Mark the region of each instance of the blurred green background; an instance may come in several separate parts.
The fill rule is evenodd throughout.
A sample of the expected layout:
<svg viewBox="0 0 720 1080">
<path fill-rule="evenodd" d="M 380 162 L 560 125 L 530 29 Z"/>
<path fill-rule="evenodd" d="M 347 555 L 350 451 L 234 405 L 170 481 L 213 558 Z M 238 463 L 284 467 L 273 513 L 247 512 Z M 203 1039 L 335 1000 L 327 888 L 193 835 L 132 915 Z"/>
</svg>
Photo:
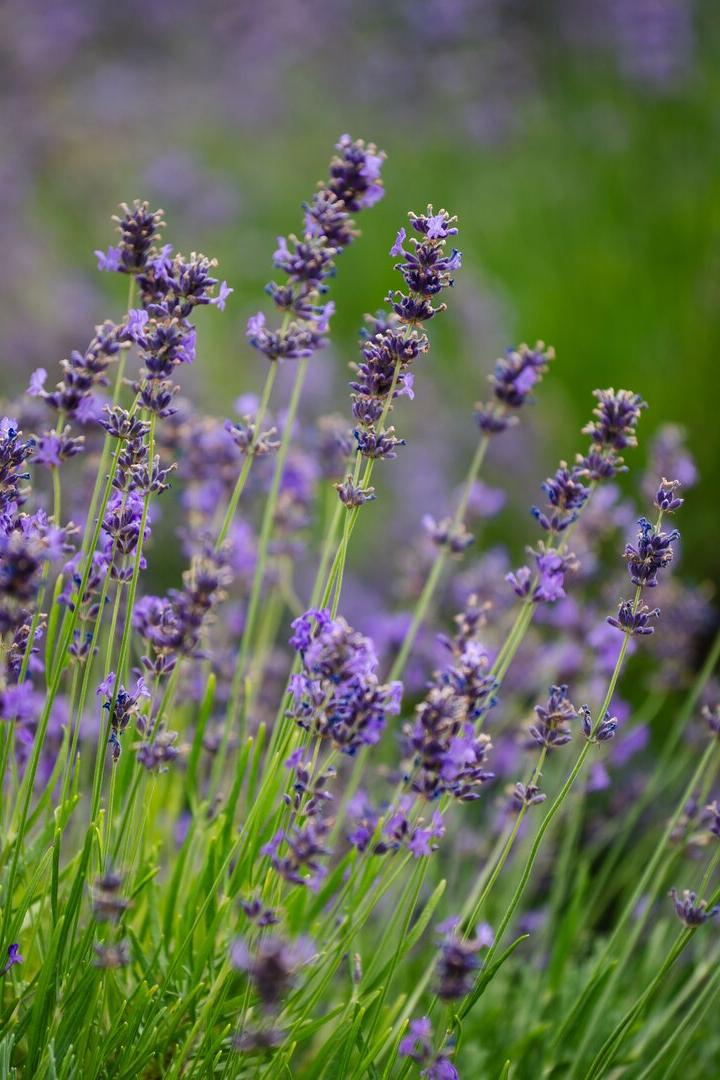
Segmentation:
<svg viewBox="0 0 720 1080">
<path fill-rule="evenodd" d="M 577 431 L 588 417 L 593 387 L 612 385 L 640 391 L 651 406 L 641 426 L 642 441 L 664 420 L 684 423 L 702 475 L 685 513 L 686 558 L 695 576 L 716 575 L 720 561 L 715 469 L 720 455 L 720 425 L 717 421 L 720 255 L 720 12 L 713 0 L 567 0 L 545 3 L 492 0 L 426 0 L 236 3 L 104 3 L 87 0 L 32 5 L 10 0 L 0 9 L 0 106 L 5 154 L 0 170 L 2 330 L 5 393 L 19 391 L 33 366 L 54 367 L 71 348 L 84 346 L 96 321 L 121 314 L 124 283 L 96 272 L 93 251 L 113 241 L 109 217 L 120 200 L 143 196 L 167 210 L 169 241 L 216 256 L 235 291 L 224 317 L 202 319 L 200 359 L 183 384 L 205 407 L 229 414 L 231 399 L 260 385 L 265 371 L 243 339 L 246 316 L 264 304 L 275 234 L 300 229 L 300 203 L 324 174 L 334 141 L 345 130 L 386 149 L 385 200 L 361 219 L 363 239 L 343 256 L 333 291 L 338 308 L 332 350 L 319 359 L 313 392 L 319 405 L 347 409 L 344 382 L 363 314 L 380 306 L 393 277 L 388 248 L 407 211 L 430 202 L 459 214 L 464 265 L 447 319 L 439 320 L 428 370 L 418 374 L 418 407 L 403 425 L 416 442 L 416 466 L 441 458 L 456 481 L 474 437 L 470 409 L 498 350 L 517 341 L 544 338 L 559 356 L 515 455 L 504 449 L 491 464 L 492 479 L 505 482 L 517 467 L 530 493 L 559 456 L 569 457 L 584 444 Z"/>
</svg>

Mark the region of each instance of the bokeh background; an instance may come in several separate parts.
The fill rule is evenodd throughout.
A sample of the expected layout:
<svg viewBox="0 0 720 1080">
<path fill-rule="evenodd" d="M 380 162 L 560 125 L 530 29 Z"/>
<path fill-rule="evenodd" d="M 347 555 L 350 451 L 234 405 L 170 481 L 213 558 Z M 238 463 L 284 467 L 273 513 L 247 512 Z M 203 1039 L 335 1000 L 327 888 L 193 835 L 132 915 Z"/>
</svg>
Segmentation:
<svg viewBox="0 0 720 1080">
<path fill-rule="evenodd" d="M 425 511 L 444 513 L 476 437 L 470 409 L 499 350 L 516 341 L 542 338 L 556 347 L 558 359 L 522 432 L 498 441 L 489 466 L 490 481 L 509 485 L 518 553 L 535 532 L 526 514 L 542 476 L 584 444 L 577 431 L 588 417 L 593 387 L 613 385 L 640 391 L 650 403 L 634 465 L 640 469 L 649 435 L 664 420 L 684 424 L 702 477 L 684 511 L 686 565 L 696 578 L 716 577 L 719 564 L 717 489 L 720 431 L 717 415 L 720 277 L 720 10 L 713 0 L 289 0 L 57 1 L 6 0 L 0 7 L 0 124 L 4 149 L 0 166 L 0 334 L 5 395 L 21 390 L 32 367 L 54 368 L 72 347 L 84 347 L 96 322 L 121 315 L 125 283 L 96 271 L 93 250 L 112 242 L 110 216 L 118 202 L 139 196 L 165 208 L 174 245 L 216 255 L 234 292 L 224 317 L 202 319 L 200 360 L 185 376 L 184 389 L 210 410 L 231 415 L 234 398 L 260 387 L 265 370 L 243 338 L 246 316 L 263 305 L 275 236 L 300 226 L 300 204 L 324 174 L 333 144 L 342 131 L 373 140 L 387 152 L 385 201 L 362 217 L 363 239 L 343 256 L 334 290 L 338 310 L 331 347 L 315 363 L 305 414 L 347 408 L 346 379 L 363 313 L 379 308 L 393 277 L 388 248 L 409 207 L 444 206 L 459 214 L 464 263 L 447 318 L 434 325 L 432 358 L 417 380 L 418 401 L 404 408 L 401 427 L 411 446 L 387 473 L 387 489 L 375 512 L 400 544 Z"/>
</svg>

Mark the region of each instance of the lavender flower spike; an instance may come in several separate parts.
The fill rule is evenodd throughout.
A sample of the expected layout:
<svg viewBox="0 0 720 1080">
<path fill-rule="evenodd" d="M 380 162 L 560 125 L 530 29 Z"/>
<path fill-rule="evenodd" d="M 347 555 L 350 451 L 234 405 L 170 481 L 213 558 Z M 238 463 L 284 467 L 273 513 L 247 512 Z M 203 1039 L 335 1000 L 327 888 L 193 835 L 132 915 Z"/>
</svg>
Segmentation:
<svg viewBox="0 0 720 1080">
<path fill-rule="evenodd" d="M 475 407 L 476 422 L 485 435 L 498 434 L 518 422 L 517 412 L 525 405 L 532 401 L 532 391 L 542 378 L 555 356 L 554 348 L 547 347 L 543 341 L 538 341 L 533 348 L 523 343 L 515 349 L 508 349 L 505 357 L 497 360 L 493 374 L 488 377 L 493 393 L 493 399 L 488 403 L 478 402 Z"/>
<path fill-rule="evenodd" d="M 247 324 L 247 338 L 251 345 L 272 361 L 308 358 L 324 345 L 334 304 L 320 302 L 335 271 L 335 259 L 357 236 L 351 214 L 373 205 L 383 196 L 380 172 L 385 155 L 374 146 L 344 135 L 336 145 L 337 155 L 331 160 L 329 181 L 321 183 L 311 203 L 305 203 L 305 227 L 303 236 L 280 237 L 273 259 L 274 266 L 286 275 L 285 283 L 270 282 L 265 289 L 286 319 L 278 330 L 269 328 L 262 311 L 252 315 Z"/>
<path fill-rule="evenodd" d="M 696 893 L 685 889 L 680 896 L 674 887 L 670 892 L 678 918 L 689 928 L 697 928 L 713 917 L 720 913 L 720 907 L 716 906 L 709 909 L 706 900 L 697 901 Z"/>
</svg>

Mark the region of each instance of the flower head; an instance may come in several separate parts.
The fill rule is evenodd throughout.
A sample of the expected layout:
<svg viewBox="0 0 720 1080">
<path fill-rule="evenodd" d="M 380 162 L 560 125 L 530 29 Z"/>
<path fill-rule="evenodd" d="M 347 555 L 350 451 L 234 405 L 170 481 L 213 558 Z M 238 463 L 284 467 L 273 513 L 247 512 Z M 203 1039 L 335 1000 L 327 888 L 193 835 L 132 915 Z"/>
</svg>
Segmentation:
<svg viewBox="0 0 720 1080">
<path fill-rule="evenodd" d="M 698 900 L 695 892 L 684 890 L 680 896 L 674 887 L 670 892 L 678 918 L 688 927 L 693 929 L 699 927 L 709 919 L 720 913 L 720 907 L 716 906 L 709 908 L 706 900 Z"/>
<path fill-rule="evenodd" d="M 505 357 L 497 360 L 493 374 L 489 378 L 494 398 L 488 403 L 477 403 L 475 407 L 476 420 L 482 432 L 487 435 L 498 434 L 517 422 L 517 411 L 532 400 L 532 391 L 546 372 L 555 355 L 554 349 L 545 346 L 544 342 L 538 341 L 533 348 L 524 343 L 513 349 L 508 349 Z"/>
</svg>

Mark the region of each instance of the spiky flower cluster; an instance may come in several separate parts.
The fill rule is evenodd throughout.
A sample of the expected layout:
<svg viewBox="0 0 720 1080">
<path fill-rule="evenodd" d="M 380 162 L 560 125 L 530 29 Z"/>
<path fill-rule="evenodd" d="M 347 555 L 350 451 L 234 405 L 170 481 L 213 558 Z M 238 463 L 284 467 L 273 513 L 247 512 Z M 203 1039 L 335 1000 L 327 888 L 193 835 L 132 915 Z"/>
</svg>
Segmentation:
<svg viewBox="0 0 720 1080">
<path fill-rule="evenodd" d="M 453 639 L 443 639 L 451 657 L 450 663 L 435 672 L 429 690 L 417 709 L 414 723 L 406 725 L 405 734 L 409 749 L 414 756 L 410 782 L 411 788 L 430 801 L 447 792 L 461 801 L 470 801 L 480 798 L 480 787 L 494 775 L 485 768 L 491 747 L 489 736 L 476 733 L 476 722 L 494 703 L 495 679 L 488 674 L 489 657 L 477 637 L 478 631 L 483 624 L 485 609 L 471 596 L 464 611 L 456 617 L 457 631 Z"/>
<path fill-rule="evenodd" d="M 433 1033 L 432 1026 L 429 1016 L 410 1020 L 408 1032 L 401 1040 L 398 1049 L 398 1054 L 402 1057 L 408 1058 L 423 1066 L 421 1076 L 429 1080 L 459 1080 L 459 1075 L 448 1056 L 443 1053 L 435 1053 L 433 1046 Z"/>
<path fill-rule="evenodd" d="M 674 554 L 673 546 L 679 538 L 679 532 L 676 528 L 668 532 L 662 531 L 645 518 L 640 518 L 636 544 L 626 544 L 624 555 L 632 583 L 641 588 L 652 588 L 658 585 L 658 573 L 672 562 Z"/>
<path fill-rule="evenodd" d="M 536 743 L 548 749 L 555 749 L 569 742 L 571 738 L 570 722 L 578 715 L 578 711 L 568 698 L 568 686 L 564 684 L 559 686 L 552 686 L 546 705 L 535 705 L 536 721 L 529 727 L 529 733 Z"/>
<path fill-rule="evenodd" d="M 445 303 L 433 307 L 433 300 L 454 283 L 452 273 L 461 266 L 461 255 L 454 247 L 449 254 L 445 251 L 447 239 L 457 234 L 456 219 L 443 210 L 435 214 L 429 205 L 426 214 L 409 213 L 411 228 L 420 236 L 411 238 L 409 251 L 404 245 L 407 239 L 405 227 L 399 230 L 389 254 L 402 258 L 394 267 L 403 275 L 408 292 L 393 291 L 386 298 L 391 310 L 368 317 L 369 329 L 362 333 L 362 361 L 354 366 L 355 376 L 350 384 L 353 417 L 358 423 L 354 433 L 359 453 L 367 459 L 392 459 L 404 441 L 396 436 L 394 428 L 384 424 L 399 396 L 414 397 L 412 364 L 429 350 L 429 340 L 421 329 L 423 324 L 445 309 Z M 349 476 L 345 488 L 339 490 L 340 499 L 348 506 L 358 506 L 367 501 Z"/>
<path fill-rule="evenodd" d="M 527 549 L 536 562 L 534 572 L 527 564 L 506 575 L 506 579 L 518 596 L 536 603 L 552 603 L 565 597 L 565 575 L 577 569 L 579 564 L 573 554 L 566 551 L 561 537 L 577 520 L 590 497 L 592 488 L 584 482 L 590 480 L 593 486 L 599 481 L 609 478 L 626 468 L 617 450 L 635 446 L 637 442 L 635 431 L 641 412 L 646 407 L 639 395 L 624 390 L 616 391 L 610 389 L 593 391 L 599 403 L 593 412 L 593 420 L 583 428 L 583 433 L 591 435 L 591 445 L 586 455 L 577 455 L 575 464 L 571 466 L 562 460 L 554 476 L 543 482 L 542 489 L 547 497 L 547 509 L 534 508 L 530 511 L 550 537 L 548 545 L 543 542 Z"/>
<path fill-rule="evenodd" d="M 8 647 L 4 657 L 10 681 L 14 683 L 25 649 L 34 644 L 30 640 L 30 623 L 32 609 L 39 590 L 44 566 L 72 550 L 72 539 L 75 529 L 71 523 L 61 528 L 41 509 L 30 515 L 22 510 L 29 492 L 21 485 L 30 477 L 25 464 L 36 451 L 36 439 L 24 439 L 16 420 L 3 416 L 0 420 L 0 633 L 8 636 Z"/>
<path fill-rule="evenodd" d="M 132 693 L 121 685 L 117 685 L 117 679 L 114 672 L 110 672 L 97 688 L 96 694 L 104 697 L 103 709 L 108 713 L 110 727 L 109 740 L 112 751 L 113 760 L 117 761 L 121 752 L 120 738 L 132 721 L 137 719 L 141 712 L 143 699 L 149 699 L 151 695 L 142 678 L 138 678 L 135 689 Z"/>
<path fill-rule="evenodd" d="M 485 943 L 483 938 L 469 939 L 464 938 L 459 934 L 455 925 L 455 920 L 451 920 L 448 928 L 442 935 L 437 967 L 437 993 L 441 1000 L 450 1001 L 465 997 L 471 990 L 475 974 L 480 967 L 478 953 Z"/>
<path fill-rule="evenodd" d="M 21 506 L 25 500 L 27 492 L 21 487 L 22 482 L 29 479 L 30 474 L 24 469 L 24 464 L 34 451 L 34 440 L 24 440 L 16 420 L 3 416 L 0 420 L 0 516 L 4 523 L 13 523 Z"/>
<path fill-rule="evenodd" d="M 624 555 L 631 581 L 636 587 L 636 595 L 633 601 L 620 600 L 617 616 L 609 616 L 606 621 L 624 634 L 642 637 L 653 635 L 655 627 L 649 622 L 660 617 L 660 608 L 651 609 L 640 599 L 645 588 L 655 588 L 658 584 L 658 574 L 670 565 L 674 557 L 674 546 L 681 536 L 678 530 L 662 531 L 659 524 L 664 513 L 672 513 L 684 503 L 675 493 L 679 485 L 677 481 L 663 481 L 656 496 L 655 504 L 659 512 L 658 521 L 654 524 L 644 518 L 639 518 L 639 528 L 636 543 L 626 545 Z"/>
<path fill-rule="evenodd" d="M 62 378 L 53 391 L 44 390 L 48 372 L 43 368 L 38 368 L 31 376 L 28 393 L 43 400 L 58 413 L 79 423 L 88 423 L 99 419 L 102 412 L 102 404 L 94 391 L 107 386 L 109 382 L 107 372 L 111 364 L 117 360 L 122 350 L 130 345 L 125 328 L 107 321 L 95 328 L 95 334 L 84 352 L 73 350 L 68 357 L 61 362 Z"/>
<path fill-rule="evenodd" d="M 713 917 L 720 913 L 720 906 L 709 908 L 707 900 L 698 901 L 696 893 L 685 889 L 681 895 L 673 888 L 670 892 L 678 918 L 689 928 L 697 928 Z"/>
<path fill-rule="evenodd" d="M 163 210 L 151 211 L 146 201 L 135 200 L 131 206 L 123 202 L 120 207 L 122 214 L 112 216 L 117 225 L 116 231 L 120 234 L 120 242 L 105 252 L 99 250 L 95 252 L 100 270 L 120 272 L 136 275 L 144 270 L 159 238 L 161 230 L 165 227 Z"/>
<path fill-rule="evenodd" d="M 533 400 L 533 390 L 542 378 L 555 356 L 554 349 L 546 346 L 544 342 L 538 341 L 533 348 L 524 343 L 513 349 L 508 349 L 504 358 L 498 359 L 493 373 L 488 377 L 493 393 L 493 398 L 488 403 L 478 402 L 475 407 L 476 420 L 481 431 L 487 435 L 499 434 L 518 422 L 518 410 Z"/>
<path fill-rule="evenodd" d="M 337 154 L 331 161 L 329 182 L 320 185 L 311 202 L 305 204 L 305 228 L 302 238 L 292 234 L 287 238 L 280 237 L 273 259 L 274 265 L 286 275 L 286 283 L 269 282 L 266 290 L 284 316 L 283 324 L 276 330 L 270 329 L 262 311 L 248 319 L 247 336 L 250 344 L 272 361 L 299 359 L 310 356 L 324 344 L 334 304 L 318 302 L 328 288 L 327 281 L 334 274 L 336 257 L 357 235 L 350 215 L 375 204 L 383 195 L 380 173 L 385 155 L 374 146 L 343 135 L 337 145 Z"/>
<path fill-rule="evenodd" d="M 213 275 L 217 261 L 194 252 L 188 258 L 173 252 L 172 245 L 157 246 L 163 224 L 163 211 L 149 211 L 148 204 L 137 201 L 130 207 L 123 203 L 123 215 L 117 218 L 121 244 L 98 254 L 100 268 L 134 275 L 141 299 L 141 308 L 130 310 L 124 326 L 119 329 L 120 341 L 134 343 L 139 351 L 143 366 L 134 387 L 142 407 L 165 419 L 173 413 L 172 401 L 177 391 L 172 379 L 175 368 L 182 364 L 193 363 L 195 356 L 196 330 L 189 317 L 197 306 L 212 305 L 223 311 L 232 289 Z"/>
<path fill-rule="evenodd" d="M 582 430 L 591 437 L 591 448 L 584 457 L 578 457 L 577 462 L 586 476 L 592 480 L 606 479 L 626 470 L 624 459 L 616 452 L 637 446 L 636 429 L 641 413 L 647 406 L 639 394 L 622 389 L 617 391 L 611 388 L 604 390 L 598 389 L 593 392 L 598 402 L 591 420 Z"/>
<path fill-rule="evenodd" d="M 145 671 L 158 676 L 169 674 L 174 668 L 180 656 L 202 657 L 201 642 L 202 631 L 214 609 L 223 599 L 231 577 L 224 553 L 209 550 L 194 558 L 189 569 L 184 572 L 182 589 L 169 591 L 167 597 L 145 596 L 136 604 L 133 614 L 133 626 L 149 647 L 149 653 L 140 658 Z"/>
<path fill-rule="evenodd" d="M 371 641 L 351 628 L 343 618 L 332 619 L 326 610 L 311 609 L 295 621 L 290 643 L 300 656 L 303 669 L 291 679 L 292 705 L 288 715 L 301 727 L 330 742 L 345 754 L 354 755 L 361 746 L 374 744 L 378 741 L 385 726 L 387 716 L 399 712 L 402 693 L 402 683 L 381 684 L 377 675 L 378 659 Z"/>
<path fill-rule="evenodd" d="M 236 969 L 247 973 L 262 1005 L 266 1008 L 273 1009 L 281 1002 L 295 983 L 298 969 L 311 961 L 316 951 L 310 938 L 299 938 L 289 942 L 278 934 L 264 936 L 254 945 L 244 939 L 238 939 L 232 944 L 230 952 L 231 963 Z"/>
</svg>

